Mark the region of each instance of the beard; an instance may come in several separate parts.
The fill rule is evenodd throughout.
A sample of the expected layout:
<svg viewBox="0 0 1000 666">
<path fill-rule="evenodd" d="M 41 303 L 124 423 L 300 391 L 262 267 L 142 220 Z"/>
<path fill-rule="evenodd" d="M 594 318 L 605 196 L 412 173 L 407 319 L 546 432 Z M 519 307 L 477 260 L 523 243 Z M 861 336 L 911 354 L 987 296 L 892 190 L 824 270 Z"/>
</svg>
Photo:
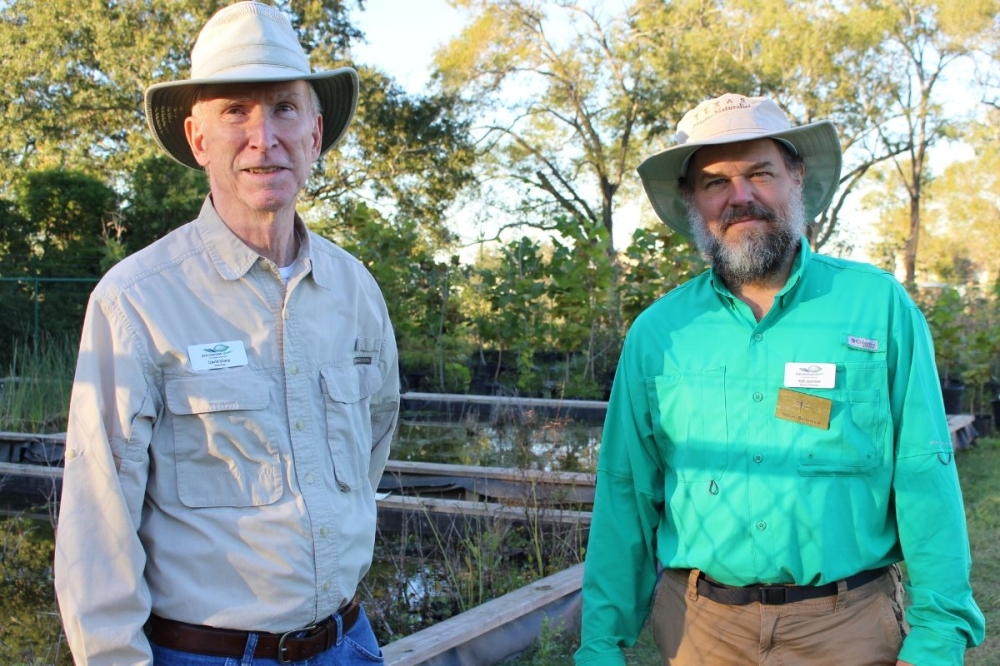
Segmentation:
<svg viewBox="0 0 1000 666">
<path fill-rule="evenodd" d="M 699 250 L 712 264 L 715 271 L 730 288 L 742 286 L 771 278 L 780 274 L 792 259 L 799 248 L 801 235 L 805 232 L 806 223 L 802 199 L 801 188 L 795 188 L 783 210 L 775 210 L 756 202 L 737 208 L 728 208 L 720 219 L 718 237 L 710 231 L 703 218 L 690 201 L 687 203 L 688 217 L 693 237 Z M 722 238 L 729 227 L 738 222 L 752 218 L 762 220 L 766 224 L 727 244 Z"/>
</svg>

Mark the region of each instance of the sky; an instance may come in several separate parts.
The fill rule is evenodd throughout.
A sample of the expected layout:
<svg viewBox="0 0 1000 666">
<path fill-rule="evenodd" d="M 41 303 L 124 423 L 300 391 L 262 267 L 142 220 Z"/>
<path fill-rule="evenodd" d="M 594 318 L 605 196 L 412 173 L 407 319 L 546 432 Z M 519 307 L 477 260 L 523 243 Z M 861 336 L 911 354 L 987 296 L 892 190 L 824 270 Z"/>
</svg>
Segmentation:
<svg viewBox="0 0 1000 666">
<path fill-rule="evenodd" d="M 359 44 L 353 48 L 355 59 L 360 63 L 374 65 L 393 77 L 410 94 L 422 92 L 428 80 L 434 49 L 459 33 L 464 23 L 463 13 L 451 7 L 446 0 L 365 0 L 365 11 L 354 13 L 353 22 L 366 36 L 367 44 Z"/>
</svg>

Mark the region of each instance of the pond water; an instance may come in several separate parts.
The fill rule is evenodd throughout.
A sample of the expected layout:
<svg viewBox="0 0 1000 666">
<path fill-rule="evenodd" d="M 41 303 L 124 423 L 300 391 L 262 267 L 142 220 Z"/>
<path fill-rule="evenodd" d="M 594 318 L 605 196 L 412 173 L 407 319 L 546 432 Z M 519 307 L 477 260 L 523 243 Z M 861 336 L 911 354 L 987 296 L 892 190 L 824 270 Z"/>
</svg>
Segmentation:
<svg viewBox="0 0 1000 666">
<path fill-rule="evenodd" d="M 519 415 L 514 421 L 482 422 L 474 416 L 450 420 L 434 413 L 403 412 L 390 455 L 393 460 L 554 471 L 592 472 L 596 469 L 603 424 L 562 418 L 542 418 L 530 412 Z"/>
</svg>

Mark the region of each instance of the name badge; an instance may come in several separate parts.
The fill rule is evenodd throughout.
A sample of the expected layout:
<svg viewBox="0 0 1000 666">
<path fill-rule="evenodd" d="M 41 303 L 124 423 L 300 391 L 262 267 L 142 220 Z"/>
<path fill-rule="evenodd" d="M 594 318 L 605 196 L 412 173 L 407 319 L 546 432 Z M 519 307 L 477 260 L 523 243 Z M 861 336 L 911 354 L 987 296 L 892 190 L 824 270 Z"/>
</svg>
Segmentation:
<svg viewBox="0 0 1000 666">
<path fill-rule="evenodd" d="M 836 363 L 798 363 L 792 362 L 785 365 L 784 380 L 784 386 L 788 388 L 803 388 L 826 389 L 834 388 L 836 376 Z"/>
<path fill-rule="evenodd" d="M 201 371 L 244 366 L 248 364 L 245 346 L 241 340 L 193 345 L 188 347 L 188 354 L 192 368 L 196 371 Z"/>
<path fill-rule="evenodd" d="M 779 387 L 777 406 L 775 416 L 781 419 L 791 421 L 818 428 L 828 430 L 832 405 L 832 400 Z"/>
</svg>

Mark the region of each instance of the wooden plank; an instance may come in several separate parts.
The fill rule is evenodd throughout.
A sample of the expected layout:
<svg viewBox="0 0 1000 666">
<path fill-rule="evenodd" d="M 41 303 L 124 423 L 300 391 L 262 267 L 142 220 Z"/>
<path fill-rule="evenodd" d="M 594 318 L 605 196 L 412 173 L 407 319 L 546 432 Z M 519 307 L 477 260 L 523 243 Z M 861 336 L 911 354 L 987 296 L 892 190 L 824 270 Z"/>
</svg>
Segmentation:
<svg viewBox="0 0 1000 666">
<path fill-rule="evenodd" d="M 58 479 L 63 477 L 63 468 L 61 467 L 28 464 L 0 462 L 0 476 L 7 476 L 5 475 L 39 478 Z"/>
<path fill-rule="evenodd" d="M 978 434 L 974 427 L 975 416 L 968 414 L 958 414 L 956 415 L 947 415 L 948 425 L 950 433 L 953 450 L 963 450 L 972 444 Z"/>
<path fill-rule="evenodd" d="M 435 393 L 419 392 L 407 392 L 400 395 L 403 400 L 418 402 L 423 401 L 448 403 L 453 402 L 469 404 L 514 406 L 533 407 L 542 407 L 558 409 L 566 409 L 574 407 L 582 407 L 592 409 L 606 409 L 608 404 L 606 401 L 591 400 L 569 400 L 525 397 Z"/>
<path fill-rule="evenodd" d="M 531 509 L 491 503 L 462 500 L 417 497 L 389 494 L 384 496 L 380 494 L 378 498 L 378 508 L 414 512 L 422 512 L 474 517 L 506 518 L 512 520 L 526 520 L 529 514 L 543 522 L 561 523 L 589 527 L 591 520 L 591 512 L 551 509 Z"/>
<path fill-rule="evenodd" d="M 23 433 L 0 431 L 0 441 L 27 442 L 40 442 L 56 444 L 65 444 L 66 433 L 41 434 Z"/>
<path fill-rule="evenodd" d="M 541 611 L 547 606 L 568 596 L 578 594 L 582 584 L 583 564 L 579 564 L 441 622 L 382 647 L 387 666 L 416 666 L 432 661 L 458 646 L 471 642 L 487 635 L 494 630 L 525 615 Z M 527 646 L 506 646 L 515 652 Z M 498 655 L 495 664 L 509 655 Z"/>
<path fill-rule="evenodd" d="M 534 470 L 520 470 L 512 468 L 486 467 L 478 466 L 388 460 L 385 473 L 408 474 L 419 474 L 439 476 L 455 476 L 507 480 L 523 482 L 528 481 L 555 484 L 589 486 L 594 486 L 596 475 L 592 473 Z"/>
</svg>

